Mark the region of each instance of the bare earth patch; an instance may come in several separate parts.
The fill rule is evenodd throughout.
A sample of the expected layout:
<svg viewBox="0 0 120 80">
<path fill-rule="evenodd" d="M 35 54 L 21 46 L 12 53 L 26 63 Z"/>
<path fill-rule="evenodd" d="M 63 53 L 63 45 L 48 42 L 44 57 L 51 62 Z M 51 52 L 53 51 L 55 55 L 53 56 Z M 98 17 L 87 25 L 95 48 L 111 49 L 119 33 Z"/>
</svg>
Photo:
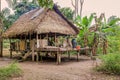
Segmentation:
<svg viewBox="0 0 120 80">
<path fill-rule="evenodd" d="M 119 76 L 107 75 L 100 73 L 95 72 L 92 68 L 96 66 L 94 64 L 95 62 L 91 60 L 90 59 L 89 57 L 81 56 L 81 58 L 79 62 L 74 61 L 70 61 L 64 62 L 60 65 L 55 65 L 57 64 L 53 61 L 54 62 L 40 62 L 36 63 L 38 62 L 33 62 L 27 61 L 19 63 L 20 66 L 23 71 L 24 72 L 22 77 L 14 78 L 11 80 L 120 80 L 120 77 Z M 5 58 L 0 58 L 0 67 L 9 64 L 12 60 Z"/>
</svg>

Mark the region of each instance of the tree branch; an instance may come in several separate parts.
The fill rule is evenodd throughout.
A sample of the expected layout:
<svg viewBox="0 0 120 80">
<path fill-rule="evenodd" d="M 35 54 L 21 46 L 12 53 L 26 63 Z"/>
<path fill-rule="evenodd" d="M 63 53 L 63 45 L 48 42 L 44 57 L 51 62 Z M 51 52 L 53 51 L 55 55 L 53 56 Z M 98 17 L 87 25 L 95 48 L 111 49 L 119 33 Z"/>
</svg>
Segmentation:
<svg viewBox="0 0 120 80">
<path fill-rule="evenodd" d="M 71 0 L 71 3 L 74 8 L 75 8 L 75 6 L 73 2 L 73 0 Z"/>
</svg>

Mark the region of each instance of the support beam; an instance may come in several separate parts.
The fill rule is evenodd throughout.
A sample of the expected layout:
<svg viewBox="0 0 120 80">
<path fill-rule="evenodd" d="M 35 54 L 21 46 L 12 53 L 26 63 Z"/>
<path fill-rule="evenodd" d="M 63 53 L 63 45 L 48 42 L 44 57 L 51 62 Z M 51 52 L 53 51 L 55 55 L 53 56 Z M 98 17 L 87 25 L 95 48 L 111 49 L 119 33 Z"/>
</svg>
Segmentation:
<svg viewBox="0 0 120 80">
<path fill-rule="evenodd" d="M 10 58 L 12 58 L 12 51 L 13 47 L 12 49 L 13 45 L 11 45 L 11 39 L 9 40 L 10 44 Z"/>
<path fill-rule="evenodd" d="M 12 58 L 12 50 L 10 50 L 10 58 Z"/>
<path fill-rule="evenodd" d="M 77 61 L 79 61 L 79 57 L 80 51 L 81 50 L 77 51 Z"/>
<path fill-rule="evenodd" d="M 36 58 L 37 63 L 39 61 L 39 57 L 40 53 L 38 52 L 37 51 Z"/>
<path fill-rule="evenodd" d="M 35 46 L 35 41 L 33 39 L 32 44 L 32 61 L 35 61 L 35 57 L 34 59 L 35 54 L 34 50 Z"/>
<path fill-rule="evenodd" d="M 61 62 L 61 54 L 58 50 L 57 52 L 57 64 L 59 65 Z"/>
<path fill-rule="evenodd" d="M 56 32 L 55 34 L 55 47 L 56 45 Z"/>
<path fill-rule="evenodd" d="M 40 57 L 40 61 L 43 62 L 42 57 L 42 53 L 40 51 L 39 55 Z"/>
<path fill-rule="evenodd" d="M 67 52 L 69 61 L 70 59 L 70 52 L 68 51 Z"/>
</svg>

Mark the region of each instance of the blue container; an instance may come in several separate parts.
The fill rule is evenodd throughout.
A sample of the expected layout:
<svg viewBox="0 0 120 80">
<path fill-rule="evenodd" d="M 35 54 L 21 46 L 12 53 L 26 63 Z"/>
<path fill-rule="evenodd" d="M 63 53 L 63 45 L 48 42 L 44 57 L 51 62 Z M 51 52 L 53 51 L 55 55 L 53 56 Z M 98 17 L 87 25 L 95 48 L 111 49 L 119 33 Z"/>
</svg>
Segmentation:
<svg viewBox="0 0 120 80">
<path fill-rule="evenodd" d="M 72 39 L 72 46 L 74 49 L 75 47 L 76 49 L 77 43 L 76 39 Z"/>
</svg>

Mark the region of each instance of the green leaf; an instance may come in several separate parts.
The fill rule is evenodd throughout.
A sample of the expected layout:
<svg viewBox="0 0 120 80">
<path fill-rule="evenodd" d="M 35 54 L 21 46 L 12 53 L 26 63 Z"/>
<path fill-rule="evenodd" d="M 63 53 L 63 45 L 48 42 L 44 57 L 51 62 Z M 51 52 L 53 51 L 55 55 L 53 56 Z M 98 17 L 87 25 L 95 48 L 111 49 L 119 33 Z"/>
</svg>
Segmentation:
<svg viewBox="0 0 120 80">
<path fill-rule="evenodd" d="M 39 5 L 42 7 L 53 9 L 54 4 L 53 1 L 54 0 L 38 0 Z"/>
<path fill-rule="evenodd" d="M 87 16 L 85 16 L 84 18 L 83 16 L 82 23 L 82 24 L 86 26 L 87 27 L 89 23 Z"/>
<path fill-rule="evenodd" d="M 94 13 L 92 13 L 89 18 L 88 21 L 89 21 L 88 26 L 89 27 L 91 27 L 92 22 L 94 18 Z"/>
</svg>

